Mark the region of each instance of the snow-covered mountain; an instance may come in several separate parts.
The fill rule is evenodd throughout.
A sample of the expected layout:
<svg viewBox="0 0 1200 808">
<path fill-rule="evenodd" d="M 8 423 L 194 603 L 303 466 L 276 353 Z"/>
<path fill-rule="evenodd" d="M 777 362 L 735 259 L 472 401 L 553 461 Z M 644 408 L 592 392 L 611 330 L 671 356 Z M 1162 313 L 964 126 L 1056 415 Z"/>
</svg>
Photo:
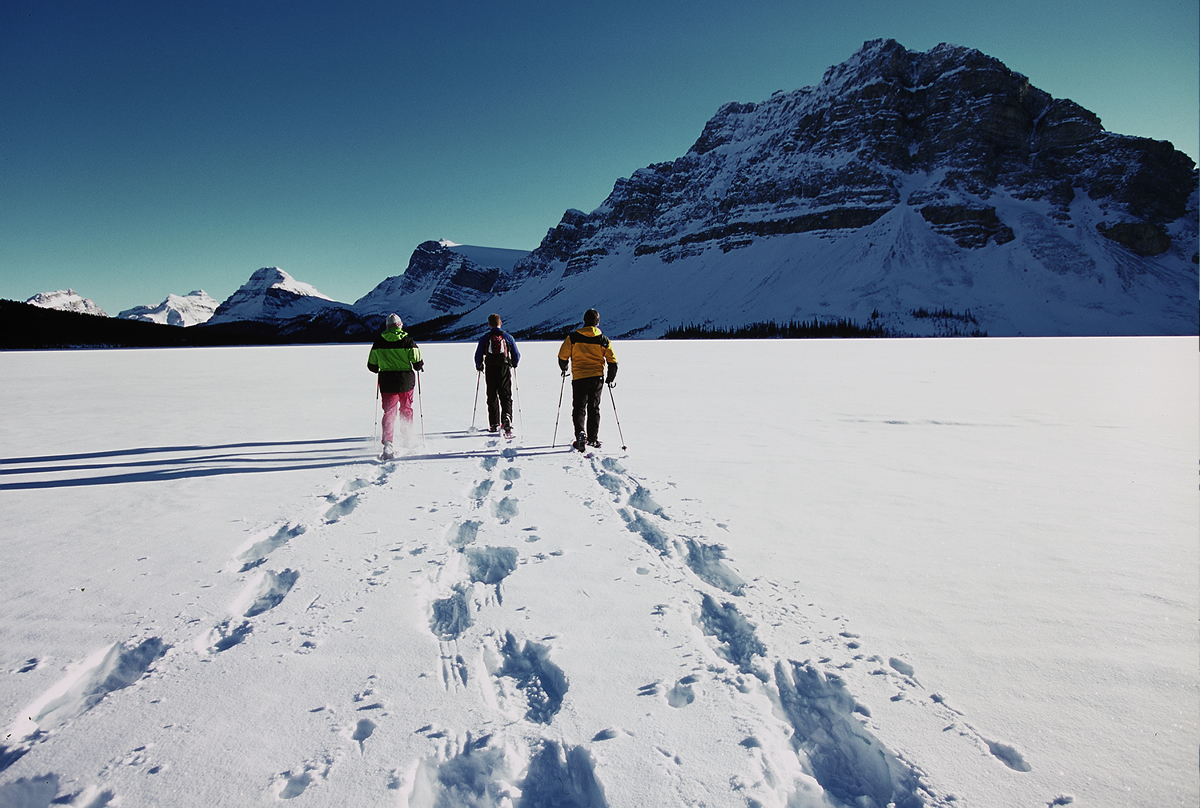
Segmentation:
<svg viewBox="0 0 1200 808">
<path fill-rule="evenodd" d="M 38 293 L 24 302 L 42 308 L 76 312 L 97 316 L 108 317 L 107 313 L 97 304 L 93 301 L 83 297 L 73 289 L 67 289 L 50 292 Z"/>
<path fill-rule="evenodd" d="M 185 327 L 205 323 L 211 318 L 218 307 L 218 302 L 202 290 L 195 290 L 184 296 L 170 294 L 163 302 L 156 306 L 140 306 L 119 312 L 118 318 L 138 320 Z"/>
<path fill-rule="evenodd" d="M 851 319 L 905 333 L 938 333 L 951 326 L 1001 335 L 1197 334 L 1197 172 L 1192 160 L 1167 143 L 1106 132 L 1097 116 L 1068 100 L 1053 98 L 998 61 L 975 50 L 944 44 L 922 54 L 879 39 L 827 72 L 821 83 L 755 103 L 730 103 L 721 108 L 686 155 L 619 179 L 607 200 L 595 212 L 568 211 L 535 251 L 508 271 L 480 272 L 432 243 L 421 245 L 410 269 L 388 292 L 394 306 L 424 317 L 463 309 L 465 317 L 443 330 L 450 335 L 474 325 L 488 311 L 497 310 L 518 330 L 547 333 L 576 322 L 586 307 L 600 308 L 608 334 L 654 336 L 688 322 L 725 328 L 760 321 Z"/>
<path fill-rule="evenodd" d="M 461 245 L 442 240 L 424 242 L 415 250 L 404 273 L 386 279 L 353 304 L 355 311 L 363 317 L 375 317 L 395 311 L 408 323 L 417 323 L 474 308 L 493 295 L 501 277 L 512 272 L 515 265 L 530 254 L 523 251 Z"/>
<path fill-rule="evenodd" d="M 346 308 L 319 291 L 314 286 L 297 280 L 278 267 L 267 267 L 255 271 L 247 282 L 217 308 L 207 323 L 214 324 L 241 321 L 276 322 L 307 315 L 312 315 L 325 308 Z"/>
</svg>

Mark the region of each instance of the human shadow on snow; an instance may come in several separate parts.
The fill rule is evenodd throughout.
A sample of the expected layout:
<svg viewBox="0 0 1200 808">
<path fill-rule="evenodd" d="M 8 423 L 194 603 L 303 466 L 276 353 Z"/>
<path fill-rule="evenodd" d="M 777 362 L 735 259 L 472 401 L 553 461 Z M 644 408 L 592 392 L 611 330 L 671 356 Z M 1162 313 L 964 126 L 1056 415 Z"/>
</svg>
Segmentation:
<svg viewBox="0 0 1200 808">
<path fill-rule="evenodd" d="M 0 480 L 28 475 L 55 475 L 45 479 L 0 481 L 0 490 L 33 490 L 165 481 L 205 477 L 336 468 L 366 462 L 360 447 L 371 442 L 365 437 L 331 439 L 241 443 L 207 446 L 147 447 L 66 455 L 0 459 Z M 478 459 L 497 456 L 497 448 L 491 447 L 474 450 L 451 452 L 423 452 L 400 456 L 389 462 Z M 537 446 L 516 448 L 509 446 L 500 450 L 498 454 L 510 458 L 572 453 L 570 447 Z M 239 449 L 260 451 L 232 451 Z"/>
<path fill-rule="evenodd" d="M 193 453 L 235 449 L 274 448 L 294 446 L 307 446 L 362 443 L 368 439 L 364 437 L 343 437 L 326 439 L 229 443 L 208 446 L 196 445 L 145 447 L 105 451 L 32 457 L 0 458 L 0 466 L 30 463 L 54 463 L 68 461 L 79 461 L 115 457 L 189 452 Z"/>
<path fill-rule="evenodd" d="M 366 438 L 350 438 L 222 444 L 209 446 L 146 447 L 66 455 L 0 459 L 0 479 L 31 475 L 54 475 L 47 479 L 0 481 L 0 490 L 24 490 L 165 481 L 201 477 L 332 468 L 363 461 L 362 452 L 349 447 L 365 444 Z M 259 451 L 235 451 L 239 449 Z"/>
</svg>

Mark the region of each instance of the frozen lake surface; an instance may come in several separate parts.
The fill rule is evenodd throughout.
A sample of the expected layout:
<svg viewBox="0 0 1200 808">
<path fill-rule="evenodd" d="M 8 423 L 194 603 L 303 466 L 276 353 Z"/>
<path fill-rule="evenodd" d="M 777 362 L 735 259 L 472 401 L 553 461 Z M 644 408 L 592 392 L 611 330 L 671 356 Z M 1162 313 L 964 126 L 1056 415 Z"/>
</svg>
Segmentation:
<svg viewBox="0 0 1200 808">
<path fill-rule="evenodd" d="M 0 637 L 0 806 L 243 805 L 298 799 L 312 805 L 1098 806 L 1195 805 L 1200 800 L 1196 613 L 1200 613 L 1200 371 L 1195 338 L 617 343 L 619 432 L 606 399 L 601 450 L 586 458 L 567 450 L 568 402 L 553 439 L 560 384 L 550 343 L 522 344 L 517 439 L 510 443 L 470 430 L 475 386 L 471 345 L 427 345 L 415 445 L 396 463 L 376 464 L 374 378 L 365 370 L 366 346 L 0 353 Z"/>
</svg>

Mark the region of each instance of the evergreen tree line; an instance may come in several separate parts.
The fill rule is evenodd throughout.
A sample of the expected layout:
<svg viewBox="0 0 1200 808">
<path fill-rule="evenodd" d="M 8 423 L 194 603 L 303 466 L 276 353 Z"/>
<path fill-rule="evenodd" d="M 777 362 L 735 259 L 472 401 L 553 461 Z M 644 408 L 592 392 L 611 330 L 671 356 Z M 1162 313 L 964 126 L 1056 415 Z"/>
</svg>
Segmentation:
<svg viewBox="0 0 1200 808">
<path fill-rule="evenodd" d="M 890 332 L 881 325 L 873 324 L 861 325 L 847 317 L 828 321 L 813 320 L 809 321 L 792 320 L 782 324 L 774 321 L 758 322 L 732 328 L 718 327 L 705 324 L 689 324 L 671 328 L 664 334 L 663 339 L 816 339 L 839 338 L 881 338 L 891 336 Z"/>
</svg>

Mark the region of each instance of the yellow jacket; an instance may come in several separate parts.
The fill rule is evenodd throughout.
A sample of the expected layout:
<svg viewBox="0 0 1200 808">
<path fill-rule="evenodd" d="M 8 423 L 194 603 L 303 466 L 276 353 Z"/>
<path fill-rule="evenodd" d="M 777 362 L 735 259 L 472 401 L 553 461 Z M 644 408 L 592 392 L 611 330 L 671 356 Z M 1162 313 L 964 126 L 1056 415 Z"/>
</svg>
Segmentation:
<svg viewBox="0 0 1200 808">
<path fill-rule="evenodd" d="M 565 371 L 565 363 L 569 361 L 573 380 L 601 376 L 605 376 L 605 363 L 615 366 L 617 361 L 609 340 L 603 335 L 597 326 L 585 326 L 567 335 L 558 353 L 558 358 Z"/>
</svg>

